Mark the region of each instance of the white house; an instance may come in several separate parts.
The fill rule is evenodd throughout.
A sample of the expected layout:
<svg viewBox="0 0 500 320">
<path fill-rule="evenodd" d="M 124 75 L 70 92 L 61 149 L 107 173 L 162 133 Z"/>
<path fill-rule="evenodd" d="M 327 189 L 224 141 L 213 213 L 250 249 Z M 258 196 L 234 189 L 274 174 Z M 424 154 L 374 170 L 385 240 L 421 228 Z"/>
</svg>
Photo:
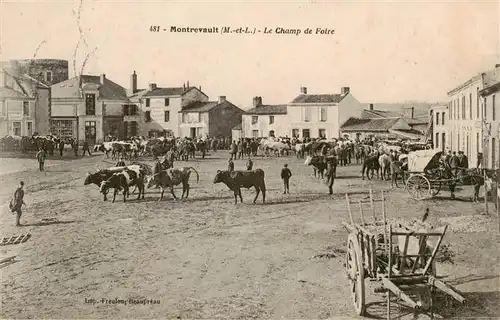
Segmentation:
<svg viewBox="0 0 500 320">
<path fill-rule="evenodd" d="M 480 96 L 484 99 L 484 120 L 483 122 L 484 128 L 483 132 L 484 154 L 485 167 L 497 169 L 500 168 L 500 103 L 497 101 L 500 96 L 500 81 L 484 89 L 479 91 Z"/>
<path fill-rule="evenodd" d="M 247 138 L 256 137 L 284 137 L 289 135 L 288 124 L 289 119 L 287 113 L 287 105 L 266 105 L 262 103 L 262 97 L 253 97 L 253 108 L 245 112 L 242 117 L 242 136 Z"/>
<path fill-rule="evenodd" d="M 430 112 L 432 116 L 432 141 L 434 150 L 440 148 L 443 152 L 448 144 L 447 139 L 449 139 L 449 135 L 448 128 L 447 124 L 449 120 L 448 110 L 448 106 L 444 105 L 437 105 L 431 107 Z"/>
<path fill-rule="evenodd" d="M 478 153 L 483 153 L 483 142 L 488 143 L 488 138 L 483 136 L 485 129 L 486 121 L 493 116 L 492 112 L 497 106 L 497 102 L 494 94 L 481 98 L 480 91 L 495 84 L 500 81 L 500 64 L 497 64 L 494 69 L 489 70 L 473 77 L 448 92 L 449 101 L 448 106 L 448 125 L 449 139 L 447 139 L 447 147 L 454 151 L 464 151 L 469 160 L 469 167 L 477 167 Z"/>
<path fill-rule="evenodd" d="M 360 117 L 364 109 L 364 105 L 354 98 L 351 93 L 349 87 L 341 87 L 341 94 L 307 94 L 307 88 L 302 87 L 300 95 L 287 105 L 287 116 L 288 132 L 292 137 L 307 138 L 339 138 L 341 125 L 345 123 L 350 117 Z"/>
</svg>

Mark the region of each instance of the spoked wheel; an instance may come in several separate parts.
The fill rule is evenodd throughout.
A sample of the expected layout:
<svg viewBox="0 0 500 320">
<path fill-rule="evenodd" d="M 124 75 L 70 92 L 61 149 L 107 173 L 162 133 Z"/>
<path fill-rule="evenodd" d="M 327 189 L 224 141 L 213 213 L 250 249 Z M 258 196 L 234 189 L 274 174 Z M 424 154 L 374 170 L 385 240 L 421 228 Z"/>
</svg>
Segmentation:
<svg viewBox="0 0 500 320">
<path fill-rule="evenodd" d="M 417 174 L 415 175 L 411 175 L 408 179 L 406 183 L 406 188 L 408 192 L 412 198 L 418 200 L 422 200 L 433 196 L 431 185 L 428 179 L 422 175 Z"/>
<path fill-rule="evenodd" d="M 348 277 L 350 281 L 350 286 L 351 294 L 354 306 L 357 314 L 362 316 L 365 312 L 365 296 L 364 273 L 364 268 L 362 262 L 360 246 L 356 237 L 354 234 L 349 234 L 347 247 L 346 260 L 346 270 Z"/>
<path fill-rule="evenodd" d="M 440 192 L 441 188 L 441 182 L 439 181 L 433 181 L 431 184 L 431 190 L 432 196 L 435 196 Z"/>
</svg>

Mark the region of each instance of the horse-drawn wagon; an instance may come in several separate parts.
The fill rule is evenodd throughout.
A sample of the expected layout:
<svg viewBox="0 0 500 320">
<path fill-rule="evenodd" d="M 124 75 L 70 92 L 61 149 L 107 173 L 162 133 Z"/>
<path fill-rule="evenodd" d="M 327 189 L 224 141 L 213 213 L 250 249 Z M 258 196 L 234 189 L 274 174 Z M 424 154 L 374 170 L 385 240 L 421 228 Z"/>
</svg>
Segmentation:
<svg viewBox="0 0 500 320">
<path fill-rule="evenodd" d="M 364 315 L 366 311 L 365 294 L 365 278 L 369 278 L 382 284 L 374 291 L 378 293 L 386 293 L 387 309 L 387 319 L 390 319 L 391 309 L 391 296 L 403 301 L 405 305 L 417 311 L 423 312 L 428 311 L 433 315 L 432 302 L 434 290 L 438 289 L 451 296 L 462 303 L 466 300 L 451 286 L 440 280 L 436 276 L 435 258 L 448 226 L 438 229 L 430 227 L 422 221 L 413 221 L 413 223 L 406 223 L 399 221 L 388 223 L 384 207 L 384 193 L 379 201 L 374 199 L 370 190 L 370 200 L 352 201 L 346 193 L 347 208 L 349 212 L 350 222 L 343 222 L 344 227 L 349 231 L 346 254 L 345 269 L 350 285 L 352 299 L 357 315 Z M 370 203 L 373 219 L 371 223 L 364 222 L 366 218 L 363 213 L 363 203 Z M 351 204 L 359 204 L 360 210 L 360 223 L 355 223 L 351 209 Z M 377 221 L 374 211 L 374 202 L 382 202 L 382 220 Z"/>
</svg>

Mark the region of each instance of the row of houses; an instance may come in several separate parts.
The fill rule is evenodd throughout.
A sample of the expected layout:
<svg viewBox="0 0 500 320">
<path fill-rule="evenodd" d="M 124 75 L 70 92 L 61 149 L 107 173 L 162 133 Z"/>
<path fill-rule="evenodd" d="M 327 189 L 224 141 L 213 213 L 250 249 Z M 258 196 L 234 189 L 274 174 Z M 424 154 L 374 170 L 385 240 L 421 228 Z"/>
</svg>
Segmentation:
<svg viewBox="0 0 500 320">
<path fill-rule="evenodd" d="M 449 101 L 447 105 L 433 106 L 430 111 L 432 118 L 432 140 L 434 148 L 438 148 L 443 150 L 462 151 L 468 156 L 470 167 L 476 167 L 478 163 L 478 157 L 479 153 L 483 154 L 483 166 L 490 168 L 500 168 L 499 162 L 500 156 L 500 109 L 498 101 L 500 86 L 500 64 L 496 64 L 494 68 L 476 75 L 452 89 L 448 93 Z"/>
<path fill-rule="evenodd" d="M 102 141 L 108 136 L 123 138 L 138 135 L 149 136 L 168 135 L 193 137 L 220 136 L 231 136 L 231 129 L 239 124 L 244 111 L 237 107 L 223 96 L 213 101 L 198 87 L 190 86 L 189 82 L 177 87 L 160 87 L 155 83 L 150 83 L 147 89 L 137 88 L 137 75 L 135 71 L 131 74 L 129 87 L 125 88 L 103 75 L 82 75 L 68 79 L 68 60 L 36 59 L 33 60 L 13 60 L 2 63 L 0 71 L 0 101 L 1 105 L 0 124 L 0 135 L 31 135 L 36 132 L 43 134 L 51 133 L 63 138 L 75 137 L 81 141 L 85 140 L 92 144 Z"/>
<path fill-rule="evenodd" d="M 263 103 L 262 97 L 253 97 L 253 108 L 245 112 L 242 119 L 242 125 L 235 128 L 235 136 L 252 137 L 277 136 L 303 138 L 329 138 L 347 137 L 353 140 L 374 136 L 381 138 L 408 139 L 421 139 L 428 127 L 428 115 L 426 114 L 423 119 L 415 118 L 413 113 L 408 117 L 397 111 L 387 111 L 375 109 L 373 104 L 360 103 L 352 94 L 349 87 L 342 87 L 338 94 L 308 94 L 306 87 L 301 87 L 299 95 L 288 103 L 275 105 Z M 404 109 L 404 104 L 386 104 L 381 107 L 389 107 L 393 109 Z"/>
</svg>

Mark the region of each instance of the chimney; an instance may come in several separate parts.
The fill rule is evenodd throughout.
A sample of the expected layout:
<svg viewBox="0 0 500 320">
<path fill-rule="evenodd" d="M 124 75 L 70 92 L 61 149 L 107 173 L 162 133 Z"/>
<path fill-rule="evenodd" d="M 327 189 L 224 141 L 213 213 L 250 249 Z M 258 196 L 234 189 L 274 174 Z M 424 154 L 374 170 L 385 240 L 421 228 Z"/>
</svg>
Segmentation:
<svg viewBox="0 0 500 320">
<path fill-rule="evenodd" d="M 413 105 L 411 108 L 411 119 L 414 119 L 414 109 L 415 109 Z"/>
<path fill-rule="evenodd" d="M 301 87 L 300 90 L 301 93 L 303 94 L 307 94 L 307 87 Z"/>
<path fill-rule="evenodd" d="M 374 110 L 374 107 L 372 103 L 370 103 L 369 106 L 369 110 Z"/>
<path fill-rule="evenodd" d="M 254 107 L 258 107 L 262 105 L 262 97 L 259 97 L 257 96 L 253 98 L 253 105 Z"/>
<path fill-rule="evenodd" d="M 105 74 L 101 74 L 100 77 L 100 81 L 101 85 L 104 85 L 104 81 L 106 77 L 106 75 Z"/>
<path fill-rule="evenodd" d="M 350 88 L 348 87 L 342 87 L 341 90 L 341 94 L 342 96 L 346 95 L 350 92 Z"/>
<path fill-rule="evenodd" d="M 189 81 L 187 81 L 187 89 L 189 89 L 190 88 Z"/>
<path fill-rule="evenodd" d="M 201 92 L 201 86 L 200 84 L 199 89 Z"/>
<path fill-rule="evenodd" d="M 157 87 L 156 83 L 150 83 L 149 86 L 149 90 L 153 90 L 157 88 Z"/>
<path fill-rule="evenodd" d="M 183 83 L 183 91 L 186 91 L 186 85 L 187 84 Z"/>
<path fill-rule="evenodd" d="M 219 96 L 218 102 L 220 103 L 218 104 L 225 102 L 226 100 L 226 96 Z"/>
<path fill-rule="evenodd" d="M 137 90 L 137 77 L 136 72 L 134 69 L 132 76 L 131 74 L 130 83 L 130 89 L 129 87 L 130 92 L 129 94 L 131 95 L 135 93 Z"/>
</svg>

